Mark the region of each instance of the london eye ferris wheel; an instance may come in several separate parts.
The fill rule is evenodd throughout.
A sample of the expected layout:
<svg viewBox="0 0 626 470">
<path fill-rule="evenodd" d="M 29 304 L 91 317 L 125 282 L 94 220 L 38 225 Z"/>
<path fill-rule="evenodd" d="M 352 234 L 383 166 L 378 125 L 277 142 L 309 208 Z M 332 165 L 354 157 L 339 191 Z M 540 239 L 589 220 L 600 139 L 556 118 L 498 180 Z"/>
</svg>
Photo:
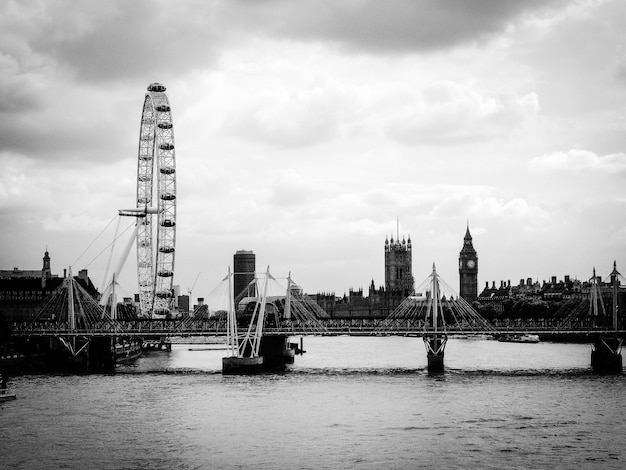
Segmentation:
<svg viewBox="0 0 626 470">
<path fill-rule="evenodd" d="M 152 83 L 148 87 L 143 106 L 139 138 L 137 180 L 137 209 L 146 215 L 138 219 L 137 236 L 137 264 L 140 311 L 143 316 L 166 315 L 171 313 L 174 299 L 173 286 L 176 232 L 176 187 L 175 150 L 172 114 L 165 86 L 159 83 Z"/>
</svg>

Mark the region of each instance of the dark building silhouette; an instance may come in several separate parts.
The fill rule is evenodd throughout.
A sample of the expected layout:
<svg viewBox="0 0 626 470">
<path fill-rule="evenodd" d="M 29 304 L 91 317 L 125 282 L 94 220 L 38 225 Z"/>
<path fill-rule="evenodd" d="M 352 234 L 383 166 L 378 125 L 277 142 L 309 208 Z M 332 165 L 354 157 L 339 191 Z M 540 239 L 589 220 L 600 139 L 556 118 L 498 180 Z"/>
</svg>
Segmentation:
<svg viewBox="0 0 626 470">
<path fill-rule="evenodd" d="M 246 290 L 246 288 L 254 279 L 256 264 L 255 254 L 251 251 L 239 250 L 234 255 L 233 259 L 234 273 L 234 292 L 233 294 L 235 299 Z M 255 296 L 254 287 L 250 287 L 253 289 L 246 293 L 246 295 Z"/>
<path fill-rule="evenodd" d="M 472 239 L 468 225 L 464 239 L 464 243 L 459 255 L 460 296 L 471 303 L 477 300 L 478 294 L 478 259 L 476 251 L 473 246 Z"/>
<path fill-rule="evenodd" d="M 412 248 L 410 236 L 407 241 L 403 238 L 401 243 L 398 235 L 395 241 L 392 234 L 391 240 L 386 238 L 384 247 L 385 253 L 385 289 L 388 295 L 401 294 L 406 296 L 412 293 L 414 286 L 414 279 L 412 273 Z"/>
<path fill-rule="evenodd" d="M 179 313 L 184 316 L 188 316 L 190 312 L 190 296 L 188 295 L 179 295 L 178 298 L 178 303 Z"/>
<path fill-rule="evenodd" d="M 62 277 L 51 273 L 51 260 L 47 250 L 43 258 L 43 265 L 41 270 L 21 270 L 17 268 L 10 270 L 0 270 L 0 317 L 9 321 L 21 321 L 31 319 L 37 313 L 42 302 L 57 288 L 61 285 L 67 274 L 65 269 Z M 93 297 L 98 301 L 100 294 L 88 276 L 88 270 L 82 269 L 75 278 L 87 291 Z"/>
</svg>

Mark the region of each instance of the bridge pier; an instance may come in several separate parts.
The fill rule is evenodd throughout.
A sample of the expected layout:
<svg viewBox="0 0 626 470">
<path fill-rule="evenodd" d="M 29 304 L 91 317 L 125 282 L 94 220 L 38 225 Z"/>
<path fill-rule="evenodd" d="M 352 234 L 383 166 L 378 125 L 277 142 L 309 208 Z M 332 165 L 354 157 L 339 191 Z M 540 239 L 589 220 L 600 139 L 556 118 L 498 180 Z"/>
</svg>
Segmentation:
<svg viewBox="0 0 626 470">
<path fill-rule="evenodd" d="M 222 373 L 226 375 L 241 374 L 254 374 L 262 372 L 279 371 L 285 370 L 286 364 L 292 364 L 294 360 L 295 351 L 289 347 L 287 335 L 277 335 L 275 336 L 262 336 L 259 348 L 259 355 L 256 357 L 224 357 L 222 361 Z M 243 353 L 251 353 L 249 351 Z"/>
<path fill-rule="evenodd" d="M 266 370 L 281 370 L 285 368 L 286 364 L 290 364 L 294 362 L 294 351 L 288 346 L 288 337 L 285 335 L 280 335 L 278 336 L 263 336 L 261 340 L 259 353 L 263 358 L 264 362 L 263 367 Z"/>
<path fill-rule="evenodd" d="M 234 356 L 230 357 L 224 357 L 222 360 L 222 375 L 244 375 L 257 374 L 263 371 L 263 356 L 249 357 L 241 357 Z"/>
<path fill-rule="evenodd" d="M 113 370 L 115 366 L 115 342 L 113 337 L 106 336 L 102 337 L 92 337 L 87 352 L 87 367 L 90 372 L 104 372 Z"/>
<path fill-rule="evenodd" d="M 616 337 L 606 337 L 599 335 L 595 337 L 591 354 L 591 364 L 594 373 L 603 374 L 611 374 L 618 375 L 623 373 L 623 369 L 621 351 L 623 340 Z"/>
<path fill-rule="evenodd" d="M 424 335 L 423 338 L 426 348 L 427 354 L 427 369 L 429 373 L 442 373 L 444 370 L 444 357 L 445 347 L 447 340 L 447 336 L 434 334 L 435 335 Z"/>
</svg>

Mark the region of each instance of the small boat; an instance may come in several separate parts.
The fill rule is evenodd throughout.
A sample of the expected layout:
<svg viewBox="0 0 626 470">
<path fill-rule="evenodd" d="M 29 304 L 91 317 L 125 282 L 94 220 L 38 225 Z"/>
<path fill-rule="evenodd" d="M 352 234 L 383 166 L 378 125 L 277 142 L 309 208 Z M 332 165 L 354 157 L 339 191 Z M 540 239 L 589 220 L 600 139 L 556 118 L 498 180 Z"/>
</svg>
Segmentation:
<svg viewBox="0 0 626 470">
<path fill-rule="evenodd" d="M 524 334 L 519 334 L 515 335 L 505 335 L 497 339 L 500 342 L 526 343 L 537 343 L 540 341 L 538 335 Z"/>
<path fill-rule="evenodd" d="M 14 393 L 10 393 L 8 390 L 4 389 L 0 389 L 0 402 L 8 401 L 17 399 L 16 398 L 16 394 Z"/>
</svg>

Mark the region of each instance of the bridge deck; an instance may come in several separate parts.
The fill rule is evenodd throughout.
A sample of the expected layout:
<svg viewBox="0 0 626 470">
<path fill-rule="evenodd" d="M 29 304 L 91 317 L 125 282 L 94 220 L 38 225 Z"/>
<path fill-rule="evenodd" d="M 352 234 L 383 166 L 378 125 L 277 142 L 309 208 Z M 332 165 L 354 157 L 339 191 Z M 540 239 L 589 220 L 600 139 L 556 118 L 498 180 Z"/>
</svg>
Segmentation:
<svg viewBox="0 0 626 470">
<path fill-rule="evenodd" d="M 226 336 L 227 331 L 225 322 L 213 321 L 194 321 L 170 320 L 168 321 L 152 321 L 104 322 L 71 330 L 65 323 L 32 323 L 14 324 L 10 333 L 14 336 L 84 336 L 88 337 L 105 336 L 132 337 L 138 336 L 145 337 L 180 336 L 184 337 L 203 336 Z M 264 327 L 264 335 L 273 336 L 281 335 L 294 336 L 308 335 L 329 336 L 420 336 L 433 331 L 425 331 L 423 321 L 401 321 L 386 325 L 383 320 L 340 320 L 332 319 L 316 324 L 297 322 L 284 322 L 278 327 Z M 599 326 L 588 324 L 566 325 L 556 325 L 549 322 L 509 322 L 505 324 L 497 324 L 488 329 L 474 327 L 470 325 L 459 325 L 449 326 L 440 333 L 463 336 L 520 334 L 586 336 L 602 334 L 626 337 L 626 330 L 614 330 L 605 326 Z"/>
</svg>

